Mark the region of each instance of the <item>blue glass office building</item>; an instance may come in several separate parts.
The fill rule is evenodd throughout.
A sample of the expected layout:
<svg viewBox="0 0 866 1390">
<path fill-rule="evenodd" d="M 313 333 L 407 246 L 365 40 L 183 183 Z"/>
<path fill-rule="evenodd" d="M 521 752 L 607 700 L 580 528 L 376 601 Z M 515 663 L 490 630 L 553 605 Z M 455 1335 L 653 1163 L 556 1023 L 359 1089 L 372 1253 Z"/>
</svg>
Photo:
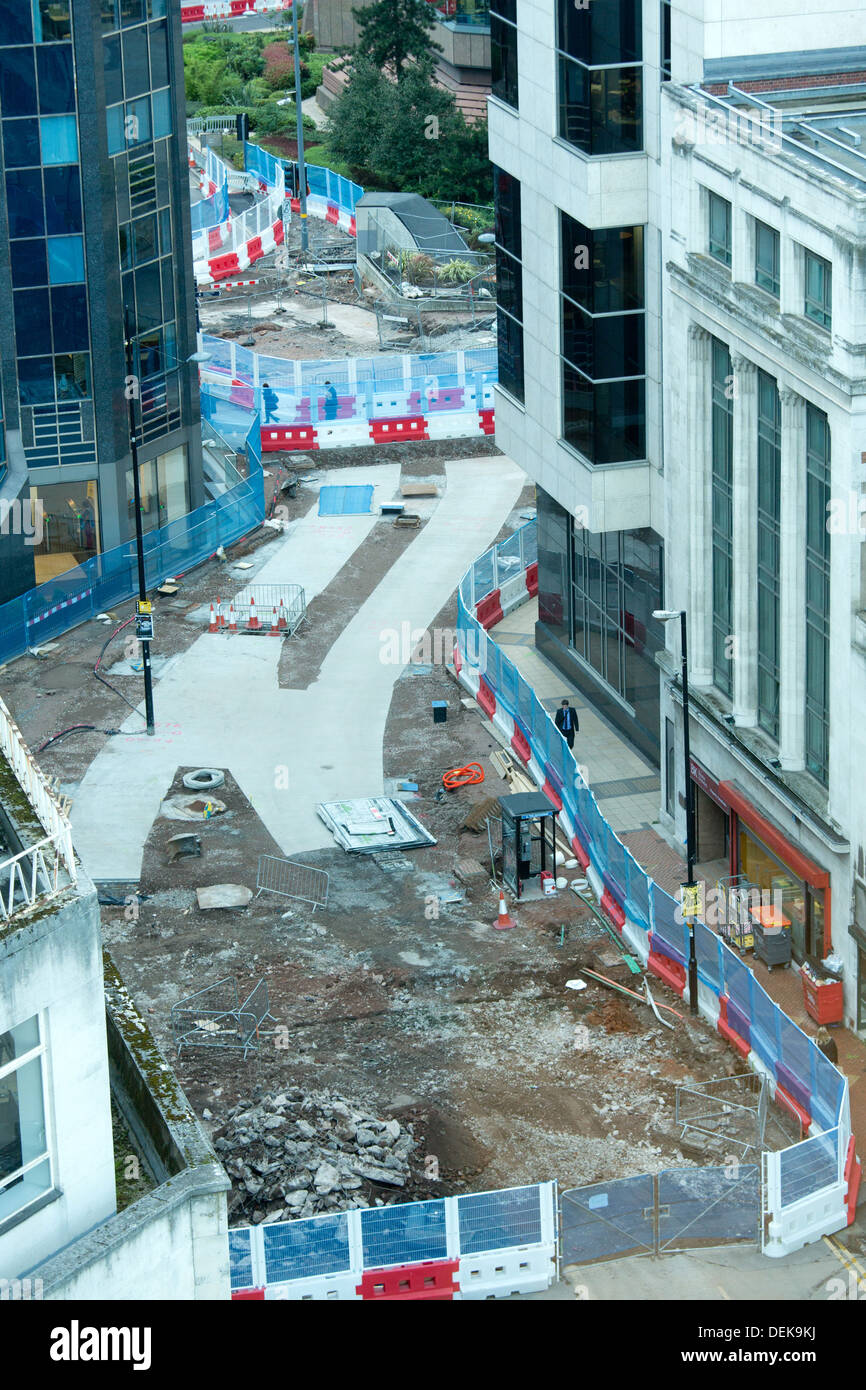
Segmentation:
<svg viewBox="0 0 866 1390">
<path fill-rule="evenodd" d="M 196 368 L 185 361 L 196 348 L 179 8 L 165 0 L 17 0 L 0 6 L 0 374 L 4 439 L 0 491 L 41 502 L 44 513 L 44 537 L 33 553 L 37 583 L 127 539 L 134 532 L 123 325 L 124 306 L 130 313 L 136 341 L 135 375 L 140 378 L 142 506 L 146 530 L 175 519 L 203 501 Z M 2 564 L 2 550 L 12 539 L 0 535 L 0 601 L 23 587 L 21 565 Z"/>
</svg>

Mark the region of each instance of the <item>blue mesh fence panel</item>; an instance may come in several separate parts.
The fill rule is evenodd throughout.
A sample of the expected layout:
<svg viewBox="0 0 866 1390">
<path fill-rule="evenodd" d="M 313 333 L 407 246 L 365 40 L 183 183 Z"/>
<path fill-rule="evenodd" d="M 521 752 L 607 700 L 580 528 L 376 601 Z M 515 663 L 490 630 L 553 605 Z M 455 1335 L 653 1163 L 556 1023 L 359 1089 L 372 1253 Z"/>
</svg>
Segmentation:
<svg viewBox="0 0 866 1390">
<path fill-rule="evenodd" d="M 779 1025 L 780 1059 L 808 1091 L 811 1084 L 811 1046 L 808 1037 L 785 1014 L 780 1012 Z"/>
<path fill-rule="evenodd" d="M 646 873 L 630 853 L 625 852 L 626 908 L 629 918 L 645 931 L 649 931 L 649 881 Z"/>
<path fill-rule="evenodd" d="M 582 804 L 585 808 L 586 813 L 584 822 L 589 842 L 585 847 L 597 861 L 602 857 L 606 843 L 606 824 L 600 812 L 596 801 L 591 792 L 587 788 L 585 798 L 581 797 Z"/>
<path fill-rule="evenodd" d="M 781 1206 L 789 1206 L 802 1199 L 812 1195 L 837 1182 L 839 1175 L 839 1153 L 840 1131 L 836 1128 L 814 1137 L 780 1153 Z"/>
<path fill-rule="evenodd" d="M 759 983 L 755 982 L 752 998 L 751 1044 L 763 1061 L 771 1068 L 780 1053 L 779 1028 L 780 1010 Z"/>
<path fill-rule="evenodd" d="M 752 1015 L 752 988 L 755 978 L 746 964 L 730 948 L 724 947 L 722 956 L 726 991 L 737 1008 L 751 1021 Z"/>
<path fill-rule="evenodd" d="M 676 919 L 678 902 L 653 882 L 652 893 L 653 917 L 653 932 L 658 934 L 680 964 L 685 965 L 688 957 L 687 930 L 685 923 Z"/>
<path fill-rule="evenodd" d="M 485 644 L 485 664 L 484 677 L 495 694 L 500 690 L 500 671 L 501 659 L 500 650 L 496 643 L 488 638 Z"/>
<path fill-rule="evenodd" d="M 291 1222 L 266 1224 L 262 1228 L 267 1283 L 272 1284 L 299 1278 L 309 1278 L 348 1270 L 351 1266 L 347 1214 L 341 1213 Z"/>
<path fill-rule="evenodd" d="M 658 1173 L 659 1237 L 662 1249 L 687 1249 L 713 1242 L 754 1238 L 757 1234 L 760 1221 L 760 1168 L 754 1164 L 740 1164 L 729 1167 L 705 1167 L 668 1170 Z"/>
<path fill-rule="evenodd" d="M 624 901 L 626 896 L 625 885 L 625 849 L 613 831 L 609 827 L 608 844 L 608 854 L 606 866 L 606 872 L 620 901 Z"/>
<path fill-rule="evenodd" d="M 492 591 L 494 587 L 493 557 L 492 552 L 488 551 L 476 560 L 474 565 L 475 571 L 475 595 L 476 603 Z"/>
<path fill-rule="evenodd" d="M 232 1289 L 245 1289 L 253 1286 L 251 1250 L 251 1232 L 247 1229 L 228 1231 L 230 1270 L 230 1284 Z"/>
<path fill-rule="evenodd" d="M 533 717 L 534 693 L 532 687 L 522 676 L 518 675 L 518 712 L 521 722 L 530 734 L 534 736 L 534 724 Z"/>
<path fill-rule="evenodd" d="M 720 993 L 723 985 L 722 971 L 719 961 L 719 938 L 701 922 L 696 922 L 695 927 L 695 946 L 699 978 L 712 987 L 716 993 Z"/>
<path fill-rule="evenodd" d="M 205 365 L 207 370 L 222 368 L 227 371 L 231 371 L 231 351 L 232 345 L 230 341 L 204 333 L 202 339 L 203 350 L 210 354 L 210 361 Z"/>
<path fill-rule="evenodd" d="M 813 1047 L 812 1118 L 827 1129 L 839 1123 L 844 1091 L 844 1079 L 837 1069 L 819 1049 Z"/>
<path fill-rule="evenodd" d="M 0 605 L 0 664 L 20 655 L 26 646 L 25 631 L 25 605 L 23 597 L 18 597 Z"/>
<path fill-rule="evenodd" d="M 499 674 L 500 688 L 499 695 L 512 717 L 516 719 L 518 712 L 518 673 L 512 662 L 502 653 Z"/>
<path fill-rule="evenodd" d="M 655 1206 L 652 1175 L 641 1175 L 591 1185 L 562 1193 L 560 1205 L 561 1223 L 561 1256 L 563 1264 L 575 1264 L 634 1253 L 652 1251 L 654 1243 L 653 1214 Z"/>
<path fill-rule="evenodd" d="M 365 1268 L 377 1268 L 390 1265 L 445 1258 L 447 1253 L 445 1203 L 442 1199 L 361 1210 L 363 1258 Z"/>
<path fill-rule="evenodd" d="M 541 1201 L 539 1187 L 532 1186 L 503 1191 L 463 1196 L 458 1198 L 458 1210 L 460 1245 L 461 1254 L 466 1255 L 541 1242 Z"/>
</svg>

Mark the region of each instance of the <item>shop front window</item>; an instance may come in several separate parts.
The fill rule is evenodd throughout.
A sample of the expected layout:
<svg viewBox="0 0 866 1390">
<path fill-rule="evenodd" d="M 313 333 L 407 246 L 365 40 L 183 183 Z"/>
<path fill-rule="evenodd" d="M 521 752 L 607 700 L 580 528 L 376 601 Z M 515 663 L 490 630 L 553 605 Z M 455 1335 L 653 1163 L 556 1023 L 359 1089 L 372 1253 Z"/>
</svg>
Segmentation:
<svg viewBox="0 0 866 1390">
<path fill-rule="evenodd" d="M 36 580 L 40 584 L 63 574 L 90 559 L 100 549 L 97 482 L 93 481 L 33 485 L 30 490 L 32 505 L 40 507 L 42 519 L 42 538 L 35 552 Z"/>
<path fill-rule="evenodd" d="M 738 872 L 745 877 L 749 885 L 769 894 L 771 904 L 778 906 L 791 923 L 792 951 L 795 960 L 802 962 L 807 955 L 823 958 L 825 917 L 824 890 L 806 883 L 750 831 L 741 825 L 738 838 Z"/>
</svg>

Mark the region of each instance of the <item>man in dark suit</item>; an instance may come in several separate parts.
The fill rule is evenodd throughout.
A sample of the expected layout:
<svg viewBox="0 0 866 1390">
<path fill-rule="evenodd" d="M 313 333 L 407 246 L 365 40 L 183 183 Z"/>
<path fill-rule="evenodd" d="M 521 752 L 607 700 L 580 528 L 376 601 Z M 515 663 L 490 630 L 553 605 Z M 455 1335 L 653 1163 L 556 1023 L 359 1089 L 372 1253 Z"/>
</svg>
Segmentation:
<svg viewBox="0 0 866 1390">
<path fill-rule="evenodd" d="M 575 734 L 578 730 L 578 721 L 575 711 L 570 707 L 568 699 L 563 699 L 560 707 L 555 716 L 555 723 L 560 732 L 567 742 L 570 749 L 573 748 Z"/>
</svg>

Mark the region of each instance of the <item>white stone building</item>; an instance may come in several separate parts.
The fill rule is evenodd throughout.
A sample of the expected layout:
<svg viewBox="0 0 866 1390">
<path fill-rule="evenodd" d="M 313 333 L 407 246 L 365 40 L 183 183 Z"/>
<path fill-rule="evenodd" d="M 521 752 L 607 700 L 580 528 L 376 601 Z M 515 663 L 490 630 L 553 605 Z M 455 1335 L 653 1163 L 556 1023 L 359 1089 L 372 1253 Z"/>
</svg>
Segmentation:
<svg viewBox="0 0 866 1390">
<path fill-rule="evenodd" d="M 654 607 L 688 612 L 692 767 L 699 853 L 708 875 L 739 874 L 782 895 L 798 960 L 836 950 L 845 960 L 845 1020 L 866 1032 L 866 920 L 863 661 L 866 656 L 860 503 L 866 448 L 861 421 L 866 402 L 866 11 L 828 1 L 761 0 L 492 0 L 494 94 L 489 113 L 498 215 L 500 378 L 496 405 L 497 441 L 539 484 L 539 647 L 662 770 L 661 822 L 681 843 L 685 837 L 679 633 L 651 618 Z"/>
<path fill-rule="evenodd" d="M 180 1088 L 102 949 L 97 891 L 75 861 L 69 823 L 0 700 L 0 1299 L 226 1299 L 230 1298 L 226 1198 L 230 1184 Z M 130 1183 L 124 1208 L 118 1206 L 116 1180 L 119 1171 Z"/>
</svg>

